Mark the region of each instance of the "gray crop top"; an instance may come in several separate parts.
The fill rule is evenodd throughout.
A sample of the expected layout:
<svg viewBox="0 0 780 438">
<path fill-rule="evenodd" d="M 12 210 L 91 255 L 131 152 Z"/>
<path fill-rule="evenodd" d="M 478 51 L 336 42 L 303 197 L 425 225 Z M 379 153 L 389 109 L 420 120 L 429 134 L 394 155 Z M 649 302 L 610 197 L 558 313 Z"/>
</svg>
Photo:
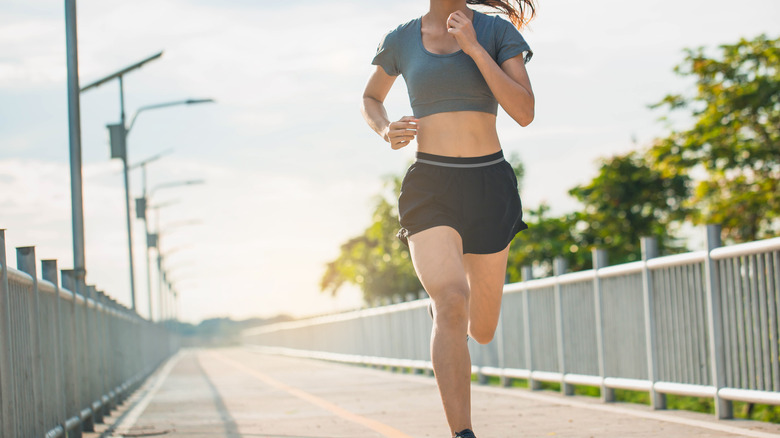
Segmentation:
<svg viewBox="0 0 780 438">
<path fill-rule="evenodd" d="M 406 83 L 414 116 L 419 118 L 436 113 L 454 111 L 478 111 L 496 114 L 498 103 L 472 58 L 460 50 L 450 54 L 435 54 L 427 51 L 423 46 L 421 34 L 421 16 L 397 27 L 385 35 L 379 45 L 372 64 L 381 66 L 387 74 L 394 76 L 402 74 Z M 524 62 L 527 63 L 533 55 L 531 49 L 517 29 L 508 21 L 495 15 L 488 15 L 474 10 L 473 26 L 478 40 L 499 66 L 505 61 L 526 52 Z"/>
</svg>

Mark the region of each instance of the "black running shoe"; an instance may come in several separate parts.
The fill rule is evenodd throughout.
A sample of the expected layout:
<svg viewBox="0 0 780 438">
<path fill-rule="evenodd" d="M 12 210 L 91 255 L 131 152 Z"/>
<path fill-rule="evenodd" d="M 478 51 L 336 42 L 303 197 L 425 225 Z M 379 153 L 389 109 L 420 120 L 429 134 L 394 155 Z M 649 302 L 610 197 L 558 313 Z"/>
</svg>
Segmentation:
<svg viewBox="0 0 780 438">
<path fill-rule="evenodd" d="M 475 434 L 469 429 L 463 429 L 465 430 L 456 433 L 454 438 L 476 438 Z"/>
</svg>

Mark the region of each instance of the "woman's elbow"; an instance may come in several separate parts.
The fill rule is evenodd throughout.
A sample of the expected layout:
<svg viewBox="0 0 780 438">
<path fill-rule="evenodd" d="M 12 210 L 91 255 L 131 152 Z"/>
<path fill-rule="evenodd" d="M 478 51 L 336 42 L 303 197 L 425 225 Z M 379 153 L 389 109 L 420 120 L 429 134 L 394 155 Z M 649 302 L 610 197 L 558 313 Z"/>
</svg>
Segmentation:
<svg viewBox="0 0 780 438">
<path fill-rule="evenodd" d="M 535 99 L 533 93 L 529 93 L 529 99 L 524 106 L 522 113 L 522 117 L 520 121 L 518 121 L 521 126 L 524 127 L 528 126 L 534 120 L 535 114 Z"/>
<path fill-rule="evenodd" d="M 523 127 L 525 127 L 531 124 L 531 123 L 534 119 L 534 110 L 532 109 L 528 111 L 521 116 L 517 122 Z"/>
<path fill-rule="evenodd" d="M 531 124 L 534 119 L 535 114 L 533 106 L 529 108 L 525 108 L 518 112 L 517 116 L 513 117 L 513 118 L 520 126 L 525 127 Z"/>
</svg>

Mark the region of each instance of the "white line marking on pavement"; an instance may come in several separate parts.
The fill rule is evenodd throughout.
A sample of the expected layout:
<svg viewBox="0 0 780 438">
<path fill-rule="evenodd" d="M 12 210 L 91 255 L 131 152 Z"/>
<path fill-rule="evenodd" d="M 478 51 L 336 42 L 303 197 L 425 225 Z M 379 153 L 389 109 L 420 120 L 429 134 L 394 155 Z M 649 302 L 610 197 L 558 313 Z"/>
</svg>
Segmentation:
<svg viewBox="0 0 780 438">
<path fill-rule="evenodd" d="M 179 350 L 174 356 L 172 356 L 160 371 L 152 385 L 136 404 L 120 418 L 114 426 L 115 430 L 110 436 L 120 437 L 128 433 L 148 405 L 171 371 L 183 354 L 183 350 Z"/>
</svg>

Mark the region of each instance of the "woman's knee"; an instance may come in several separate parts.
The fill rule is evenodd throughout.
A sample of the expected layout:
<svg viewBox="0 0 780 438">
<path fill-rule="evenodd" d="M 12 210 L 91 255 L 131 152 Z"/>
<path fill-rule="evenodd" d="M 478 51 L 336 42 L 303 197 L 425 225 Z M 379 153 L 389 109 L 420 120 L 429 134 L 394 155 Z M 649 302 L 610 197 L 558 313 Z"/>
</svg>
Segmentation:
<svg viewBox="0 0 780 438">
<path fill-rule="evenodd" d="M 462 323 L 468 321 L 469 303 L 469 291 L 467 283 L 450 282 L 450 283 L 439 285 L 436 291 L 428 291 L 434 302 L 434 316 L 438 321 L 441 317 L 441 322 L 453 322 Z"/>
</svg>

